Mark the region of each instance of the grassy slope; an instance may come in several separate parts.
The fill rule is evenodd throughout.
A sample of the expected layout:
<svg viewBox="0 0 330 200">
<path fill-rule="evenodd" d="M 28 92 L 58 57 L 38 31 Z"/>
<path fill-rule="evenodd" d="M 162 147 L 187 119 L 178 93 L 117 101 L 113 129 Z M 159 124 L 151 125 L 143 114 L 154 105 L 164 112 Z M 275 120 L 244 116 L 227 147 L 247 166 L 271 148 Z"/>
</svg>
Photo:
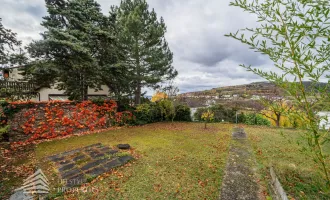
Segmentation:
<svg viewBox="0 0 330 200">
<path fill-rule="evenodd" d="M 289 194 L 297 199 L 330 199 L 330 196 L 325 194 L 325 181 L 319 173 L 316 165 L 311 156 L 311 153 L 305 152 L 301 152 L 302 145 L 298 146 L 296 142 L 299 138 L 298 130 L 279 129 L 262 127 L 250 127 L 245 128 L 248 134 L 256 153 L 257 159 L 262 172 L 265 177 L 265 181 L 269 177 L 268 172 L 268 167 L 273 165 L 278 176 L 284 188 Z M 326 149 L 327 153 L 330 153 L 330 147 Z"/>
<path fill-rule="evenodd" d="M 193 123 L 160 123 L 148 125 L 143 127 L 124 128 L 110 132 L 79 137 L 43 143 L 38 145 L 36 153 L 38 161 L 46 156 L 95 143 L 101 142 L 105 145 L 113 146 L 119 143 L 128 143 L 135 149 L 135 153 L 140 157 L 132 164 L 117 170 L 109 176 L 92 184 L 91 187 L 97 188 L 99 192 L 69 195 L 65 196 L 82 199 L 94 198 L 101 199 L 160 199 L 166 197 L 166 199 L 216 199 L 219 194 L 219 190 L 225 166 L 232 125 L 220 124 L 214 124 L 210 125 L 208 130 L 203 130 L 203 124 Z"/>
<path fill-rule="evenodd" d="M 90 186 L 100 189 L 97 193 L 90 193 L 70 195 L 66 195 L 67 198 L 76 199 L 184 199 L 214 199 L 218 197 L 226 160 L 232 125 L 224 124 L 212 124 L 208 130 L 203 130 L 203 124 L 195 123 L 177 123 L 173 126 L 169 123 L 159 123 L 141 127 L 125 128 L 108 132 L 42 143 L 36 147 L 36 158 L 49 179 L 53 179 L 54 174 L 52 167 L 44 164 L 44 157 L 72 149 L 100 142 L 106 145 L 113 146 L 119 143 L 130 143 L 135 149 L 134 154 L 139 158 L 132 163 L 118 169 L 101 180 L 97 180 Z M 258 163 L 265 181 L 268 177 L 268 166 L 273 165 L 285 189 L 289 194 L 297 199 L 330 199 L 330 196 L 325 195 L 322 188 L 326 183 L 318 173 L 317 168 L 312 158 L 298 150 L 302 149 L 294 142 L 290 143 L 289 139 L 295 141 L 298 137 L 298 131 L 293 130 L 246 126 L 246 130 L 255 150 Z M 26 153 L 19 152 L 14 164 L 21 166 L 22 161 L 34 167 L 34 151 L 26 151 Z M 12 185 L 19 186 L 23 178 L 7 174 L 1 174 L 8 180 L 3 182 L 5 188 L 0 187 L 0 192 Z M 20 167 L 23 175 L 30 174 L 35 171 L 26 172 L 26 168 Z M 18 184 L 9 184 L 14 180 Z M 330 146 L 326 151 L 330 153 Z M 285 137 L 280 134 L 282 130 Z M 30 157 L 24 154 L 32 154 Z"/>
</svg>

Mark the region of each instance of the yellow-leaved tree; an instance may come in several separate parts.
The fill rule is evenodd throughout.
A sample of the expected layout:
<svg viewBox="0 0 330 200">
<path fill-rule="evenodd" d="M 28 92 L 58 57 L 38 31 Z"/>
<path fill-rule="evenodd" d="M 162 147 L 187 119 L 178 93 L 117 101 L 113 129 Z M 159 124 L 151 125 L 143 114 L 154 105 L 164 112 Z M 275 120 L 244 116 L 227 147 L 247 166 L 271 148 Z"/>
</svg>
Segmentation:
<svg viewBox="0 0 330 200">
<path fill-rule="evenodd" d="M 164 99 L 168 98 L 167 94 L 163 92 L 157 91 L 152 97 L 151 102 L 156 102 L 161 100 Z"/>
<path fill-rule="evenodd" d="M 296 128 L 301 127 L 301 126 L 303 122 L 295 115 L 300 112 L 294 108 L 290 101 L 289 101 L 284 98 L 280 97 L 274 97 L 272 98 L 265 98 L 261 99 L 261 103 L 265 106 L 265 109 L 261 111 L 261 114 L 266 118 L 270 119 L 271 123 L 273 126 L 282 127 L 292 127 Z"/>
<path fill-rule="evenodd" d="M 209 123 L 213 121 L 214 121 L 214 112 L 213 112 L 209 110 L 206 112 L 202 113 L 201 119 L 205 122 L 204 125 L 205 130 L 207 127 L 207 123 Z"/>
</svg>

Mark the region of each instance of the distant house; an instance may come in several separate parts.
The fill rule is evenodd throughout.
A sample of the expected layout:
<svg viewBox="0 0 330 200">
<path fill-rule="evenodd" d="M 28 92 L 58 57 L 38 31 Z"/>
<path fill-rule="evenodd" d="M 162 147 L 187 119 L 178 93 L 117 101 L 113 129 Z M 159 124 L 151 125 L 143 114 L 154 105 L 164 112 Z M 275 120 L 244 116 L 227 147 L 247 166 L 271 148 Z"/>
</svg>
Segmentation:
<svg viewBox="0 0 330 200">
<path fill-rule="evenodd" d="M 251 99 L 254 100 L 260 100 L 260 96 L 258 95 L 252 95 Z"/>
<path fill-rule="evenodd" d="M 223 99 L 231 99 L 232 96 L 230 95 L 223 95 Z"/>
<path fill-rule="evenodd" d="M 62 100 L 67 100 L 69 96 L 65 95 L 65 90 L 60 90 L 56 89 L 56 82 L 54 85 L 49 88 L 45 87 L 43 87 L 35 89 L 36 97 L 35 97 L 30 100 L 39 101 Z M 22 66 L 19 66 L 15 67 L 9 67 L 1 68 L 0 73 L 0 81 L 5 82 L 7 86 L 13 85 L 28 85 L 28 83 L 20 80 L 24 78 L 23 77 L 19 72 L 19 68 L 24 67 Z M 89 88 L 88 91 L 88 96 L 89 98 L 102 97 L 107 97 L 109 93 L 109 89 L 106 85 L 102 85 L 104 86 L 101 86 L 101 90 L 95 91 L 95 89 Z"/>
<path fill-rule="evenodd" d="M 321 129 L 326 128 L 324 129 L 329 130 L 330 128 L 330 112 L 326 112 L 326 111 L 324 112 L 320 112 L 317 114 L 320 118 L 321 116 L 320 125 L 319 123 L 319 128 Z"/>
</svg>

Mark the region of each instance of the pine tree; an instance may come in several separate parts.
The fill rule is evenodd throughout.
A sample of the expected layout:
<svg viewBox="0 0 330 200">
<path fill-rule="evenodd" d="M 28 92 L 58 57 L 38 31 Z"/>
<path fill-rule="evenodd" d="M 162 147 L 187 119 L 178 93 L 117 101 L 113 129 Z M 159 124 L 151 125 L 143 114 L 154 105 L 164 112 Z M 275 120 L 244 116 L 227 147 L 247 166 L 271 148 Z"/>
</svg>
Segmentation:
<svg viewBox="0 0 330 200">
<path fill-rule="evenodd" d="M 100 45 L 100 51 L 99 58 L 102 73 L 101 75 L 103 83 L 109 87 L 111 96 L 119 101 L 123 99 L 127 99 L 131 93 L 131 89 L 130 87 L 132 80 L 130 80 L 128 75 L 129 73 L 128 69 L 125 66 L 123 62 L 126 57 L 123 46 L 118 38 L 119 32 L 118 28 L 115 23 L 116 19 L 116 12 L 112 11 L 116 8 L 112 5 L 109 17 L 108 16 L 102 28 L 112 35 L 111 36 L 102 41 Z"/>
<path fill-rule="evenodd" d="M 42 60 L 39 62 L 47 63 L 47 67 L 52 66 L 56 68 L 56 76 L 53 80 L 58 82 L 57 88 L 65 91 L 65 93 L 69 95 L 70 99 L 81 100 L 86 100 L 88 88 L 99 89 L 102 83 L 100 59 L 102 54 L 100 46 L 104 41 L 111 38 L 110 33 L 103 29 L 107 24 L 107 18 L 101 12 L 100 5 L 93 0 L 73 0 L 69 1 L 65 0 L 46 0 L 46 4 L 49 15 L 45 17 L 41 25 L 47 29 L 42 35 L 44 39 L 32 43 L 28 48 L 29 52 L 33 57 Z M 36 64 L 32 74 L 39 70 Z"/>
<path fill-rule="evenodd" d="M 149 7 L 145 0 L 123 0 L 119 7 L 114 8 L 110 13 L 111 17 L 114 13 L 116 17 L 116 25 L 118 29 L 118 39 L 123 47 L 126 57 L 124 64 L 127 69 L 129 78 L 128 79 L 132 81 L 130 86 L 134 92 L 135 98 L 135 104 L 140 104 L 141 98 L 141 91 L 143 87 L 150 87 L 157 88 L 158 83 L 175 78 L 177 75 L 177 71 L 172 67 L 173 55 L 169 48 L 165 38 L 166 27 L 162 17 L 158 21 L 156 13 L 153 8 L 150 12 Z"/>
<path fill-rule="evenodd" d="M 2 23 L 2 19 L 0 17 L 0 64 L 6 64 L 9 62 L 10 56 L 9 54 L 10 50 L 14 50 L 15 45 L 16 46 L 20 46 L 21 44 L 21 42 L 17 40 L 16 35 L 17 37 L 17 34 L 13 32 L 11 31 L 13 30 L 7 29 L 5 28 Z"/>
</svg>

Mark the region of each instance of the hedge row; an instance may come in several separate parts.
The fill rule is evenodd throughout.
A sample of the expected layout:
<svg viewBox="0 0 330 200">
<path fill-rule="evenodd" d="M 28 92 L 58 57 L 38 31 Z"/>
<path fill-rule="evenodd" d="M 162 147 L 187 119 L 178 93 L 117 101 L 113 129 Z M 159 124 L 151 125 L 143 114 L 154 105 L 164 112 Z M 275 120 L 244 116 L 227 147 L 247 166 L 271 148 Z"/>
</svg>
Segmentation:
<svg viewBox="0 0 330 200">
<path fill-rule="evenodd" d="M 214 118 L 213 122 L 227 122 L 236 123 L 236 119 L 238 123 L 243 123 L 249 125 L 264 125 L 269 126 L 271 125 L 270 121 L 259 114 L 251 113 L 246 114 L 242 113 L 238 113 L 236 117 L 236 110 L 232 108 L 225 108 L 224 106 L 220 105 L 213 105 L 213 106 L 205 108 L 198 108 L 196 112 L 194 114 L 194 119 L 198 121 L 203 121 L 202 116 L 202 114 L 208 111 L 209 110 L 214 113 Z"/>
<path fill-rule="evenodd" d="M 176 105 L 171 101 L 166 99 L 153 103 L 155 102 L 153 102 L 142 104 L 136 107 L 135 111 L 133 113 L 135 117 L 135 121 L 133 123 L 137 125 L 141 125 L 151 123 L 163 121 L 192 121 L 191 118 L 191 113 L 190 109 L 187 105 L 181 104 Z"/>
</svg>

